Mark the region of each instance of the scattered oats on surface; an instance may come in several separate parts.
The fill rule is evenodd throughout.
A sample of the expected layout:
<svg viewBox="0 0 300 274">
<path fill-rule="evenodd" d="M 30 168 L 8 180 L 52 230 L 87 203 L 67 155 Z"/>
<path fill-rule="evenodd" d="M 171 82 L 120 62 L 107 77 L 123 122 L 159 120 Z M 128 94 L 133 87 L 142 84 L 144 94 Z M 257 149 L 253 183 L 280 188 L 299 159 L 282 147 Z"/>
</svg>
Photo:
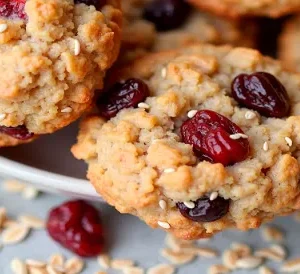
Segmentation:
<svg viewBox="0 0 300 274">
<path fill-rule="evenodd" d="M 195 203 L 190 201 L 186 201 L 188 202 L 184 202 L 184 204 L 187 208 L 191 209 L 195 208 Z"/>
<path fill-rule="evenodd" d="M 63 113 L 70 113 L 74 110 L 70 107 L 65 107 L 67 108 L 64 108 L 60 111 Z"/>
<path fill-rule="evenodd" d="M 288 273 L 300 271 L 300 258 L 294 258 L 296 259 L 292 259 L 287 261 L 282 265 L 281 270 L 282 272 L 286 272 Z"/>
<path fill-rule="evenodd" d="M 3 181 L 3 189 L 8 192 L 16 193 L 21 192 L 25 189 L 26 185 L 23 183 L 17 180 L 15 180 L 9 179 L 11 180 L 7 180 Z"/>
<path fill-rule="evenodd" d="M 100 266 L 104 268 L 104 269 L 108 269 L 110 266 L 111 259 L 110 258 L 107 254 L 101 254 L 103 255 L 99 255 L 97 259 L 98 262 Z"/>
<path fill-rule="evenodd" d="M 292 139 L 288 137 L 285 137 L 285 140 L 288 146 L 291 147 L 293 143 Z"/>
<path fill-rule="evenodd" d="M 262 264 L 263 263 L 263 259 L 261 257 L 251 256 L 246 256 L 248 257 L 244 257 L 237 260 L 236 264 L 237 268 L 246 269 L 252 269 L 256 268 Z"/>
<path fill-rule="evenodd" d="M 278 228 L 273 226 L 266 226 L 262 228 L 261 231 L 263 239 L 268 242 L 282 242 L 284 239 L 284 235 L 282 231 Z"/>
<path fill-rule="evenodd" d="M 19 224 L 8 227 L 1 233 L 2 243 L 6 245 L 15 244 L 20 242 L 24 240 L 28 234 L 30 230 L 27 226 Z"/>
<path fill-rule="evenodd" d="M 124 272 L 122 273 L 127 274 L 144 274 L 144 269 L 143 269 L 139 267 L 127 267 L 121 270 Z"/>
<path fill-rule="evenodd" d="M 261 257 L 267 259 L 278 262 L 283 261 L 286 257 L 286 252 L 283 247 L 279 246 L 275 245 L 277 246 L 272 246 L 268 248 L 265 248 L 255 251 L 255 256 Z"/>
<path fill-rule="evenodd" d="M 150 109 L 150 106 L 147 104 L 143 102 L 142 102 L 138 104 L 138 108 L 149 109 Z"/>
<path fill-rule="evenodd" d="M 99 271 L 95 272 L 95 274 L 108 274 L 106 272 L 102 271 Z"/>
<path fill-rule="evenodd" d="M 167 208 L 167 204 L 165 200 L 160 200 L 159 203 L 160 208 L 164 210 Z"/>
<path fill-rule="evenodd" d="M 236 268 L 236 263 L 239 258 L 238 253 L 235 251 L 231 249 L 228 249 L 224 251 L 222 257 L 223 264 L 230 269 L 232 269 L 232 270 Z"/>
<path fill-rule="evenodd" d="M 174 266 L 166 264 L 161 264 L 150 268 L 147 272 L 147 274 L 171 274 L 175 273 L 175 269 L 176 270 Z"/>
<path fill-rule="evenodd" d="M 0 24 L 0 33 L 2 33 L 6 31 L 8 27 L 8 25 L 4 23 L 5 24 Z"/>
<path fill-rule="evenodd" d="M 11 219 L 6 219 L 3 224 L 3 227 L 6 228 L 16 225 L 20 224 L 16 221 Z"/>
<path fill-rule="evenodd" d="M 31 259 L 26 259 L 25 261 L 26 265 L 36 267 L 45 267 L 46 265 L 46 263 L 45 262 Z"/>
<path fill-rule="evenodd" d="M 45 228 L 45 221 L 40 218 L 36 217 L 37 216 L 26 215 L 22 215 L 18 218 L 21 223 L 33 229 L 41 229 Z"/>
<path fill-rule="evenodd" d="M 184 240 L 176 238 L 176 237 L 169 233 L 167 233 L 165 240 L 165 245 L 174 251 L 179 251 L 184 248 L 193 247 L 194 247 L 194 245 L 195 241 L 191 240 Z"/>
<path fill-rule="evenodd" d="M 35 187 L 31 186 L 27 186 L 22 192 L 22 197 L 27 200 L 32 200 L 36 198 L 39 194 L 39 192 Z"/>
<path fill-rule="evenodd" d="M 170 227 L 171 227 L 169 223 L 161 221 L 158 221 L 158 225 L 163 228 L 166 229 L 170 229 Z"/>
<path fill-rule="evenodd" d="M 54 253 L 56 254 L 52 254 L 49 259 L 49 263 L 50 265 L 56 267 L 54 266 L 58 266 L 63 267 L 64 263 L 65 260 L 63 255 L 59 253 Z"/>
<path fill-rule="evenodd" d="M 49 274 L 61 274 L 64 273 L 58 270 L 52 266 L 48 264 L 46 267 L 46 269 L 48 273 Z"/>
<path fill-rule="evenodd" d="M 275 252 L 283 257 L 284 257 L 284 260 L 287 256 L 287 252 L 285 248 L 281 245 L 275 244 L 273 244 L 270 248 Z"/>
<path fill-rule="evenodd" d="M 4 207 L 0 207 L 0 229 L 2 228 L 7 218 L 7 216 L 6 209 Z"/>
<path fill-rule="evenodd" d="M 165 248 L 160 251 L 161 256 L 173 263 L 177 265 L 184 264 L 188 263 L 195 259 L 196 255 L 192 253 L 186 253 L 179 251 L 174 251 L 168 248 Z"/>
<path fill-rule="evenodd" d="M 48 274 L 47 270 L 45 269 L 47 268 L 41 268 L 29 266 L 27 266 L 27 268 L 29 272 L 29 274 Z"/>
<path fill-rule="evenodd" d="M 208 274 L 222 274 L 229 273 L 231 270 L 225 266 L 220 264 L 218 264 L 210 266 L 208 270 Z"/>
<path fill-rule="evenodd" d="M 115 259 L 111 260 L 111 262 L 110 267 L 116 269 L 121 269 L 121 270 L 127 267 L 135 266 L 133 265 L 135 264 L 133 260 L 121 259 Z"/>
<path fill-rule="evenodd" d="M 11 261 L 10 265 L 11 269 L 14 274 L 26 274 L 28 273 L 25 263 L 21 260 L 17 258 L 15 258 Z"/>
<path fill-rule="evenodd" d="M 252 119 L 256 117 L 256 114 L 255 113 L 251 111 L 247 111 L 245 114 L 245 118 L 248 120 Z"/>
<path fill-rule="evenodd" d="M 193 118 L 196 114 L 198 111 L 196 110 L 190 110 L 187 114 L 188 118 Z"/>
<path fill-rule="evenodd" d="M 263 150 L 266 151 L 268 151 L 269 147 L 268 142 L 264 142 L 263 146 Z"/>
<path fill-rule="evenodd" d="M 265 266 L 261 266 L 259 269 L 259 274 L 275 274 L 269 267 Z"/>
<path fill-rule="evenodd" d="M 236 251 L 239 257 L 243 257 L 251 255 L 252 251 L 251 247 L 248 245 L 243 243 L 235 242 L 231 244 L 231 248 L 235 251 Z"/>
<path fill-rule="evenodd" d="M 81 273 L 83 269 L 85 264 L 83 260 L 77 257 L 74 257 L 67 260 L 64 266 L 65 266 L 65 272 L 69 274 L 76 274 Z"/>
<path fill-rule="evenodd" d="M 193 254 L 201 257 L 208 258 L 213 258 L 217 257 L 219 253 L 215 249 L 202 247 L 183 247 L 179 250 L 184 253 Z"/>
</svg>

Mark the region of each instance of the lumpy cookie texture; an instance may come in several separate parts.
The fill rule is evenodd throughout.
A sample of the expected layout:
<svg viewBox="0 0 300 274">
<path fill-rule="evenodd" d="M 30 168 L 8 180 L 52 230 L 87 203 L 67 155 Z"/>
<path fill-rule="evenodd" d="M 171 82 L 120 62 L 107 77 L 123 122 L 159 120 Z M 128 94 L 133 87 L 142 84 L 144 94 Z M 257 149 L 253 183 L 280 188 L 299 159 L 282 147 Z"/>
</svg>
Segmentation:
<svg viewBox="0 0 300 274">
<path fill-rule="evenodd" d="M 181 0 L 165 0 L 161 1 L 153 0 L 128 0 L 121 3 L 124 14 L 124 25 L 122 38 L 123 42 L 123 52 L 125 52 L 129 59 L 138 55 L 141 55 L 148 51 L 154 51 L 154 52 L 179 48 L 197 42 L 203 42 L 217 44 L 230 44 L 253 47 L 255 43 L 254 35 L 256 27 L 252 23 L 248 23 L 237 21 L 230 21 L 222 19 L 207 13 L 190 9 L 187 7 L 181 8 L 180 12 L 176 12 L 176 17 L 182 17 L 182 20 L 177 19 L 181 23 L 171 27 L 169 25 L 167 30 L 162 31 L 155 25 L 168 25 L 159 22 L 166 20 L 174 22 L 175 19 L 155 19 L 155 16 L 147 16 L 150 12 L 146 12 L 148 7 L 155 2 L 157 2 L 155 6 L 164 5 L 164 2 L 168 2 L 168 6 L 173 5 L 175 9 L 180 5 L 176 2 L 184 2 Z M 163 13 L 158 10 L 155 14 L 155 10 L 152 6 L 150 11 L 159 17 L 157 13 L 163 17 Z"/>
<path fill-rule="evenodd" d="M 199 8 L 205 10 L 210 11 L 219 15 L 227 17 L 231 17 L 254 16 L 263 16 L 275 18 L 285 15 L 299 12 L 300 8 L 300 0 L 258 0 L 254 1 L 244 0 L 213 0 L 209 1 L 203 0 L 186 0 L 189 2 Z"/>
<path fill-rule="evenodd" d="M 279 58 L 288 69 L 300 72 L 300 55 L 299 51 L 300 37 L 300 16 L 296 16 L 288 20 L 285 25 L 279 38 Z"/>
<path fill-rule="evenodd" d="M 254 50 L 227 46 L 195 45 L 184 49 L 161 53 L 147 55 L 114 72 L 109 80 L 110 86 L 130 78 L 139 79 L 148 85 L 150 96 L 139 107 L 121 109 L 115 117 L 108 120 L 95 116 L 88 117 L 82 122 L 77 144 L 71 150 L 78 159 L 83 159 L 89 164 L 88 177 L 101 196 L 121 212 L 137 215 L 149 225 L 155 228 L 161 226 L 179 237 L 187 239 L 206 237 L 230 227 L 246 230 L 257 227 L 276 216 L 290 213 L 300 206 L 299 194 L 300 96 L 300 75 L 286 72 L 279 63 Z M 273 75 L 285 87 L 291 107 L 289 114 L 283 118 L 266 117 L 253 110 L 241 106 L 232 97 L 231 85 L 236 76 L 243 73 L 250 74 L 256 72 L 266 72 Z M 200 119 L 197 113 L 208 111 L 218 113 L 226 118 L 218 118 L 219 123 L 211 123 L 210 127 L 199 125 L 202 135 L 220 132 L 243 145 L 250 144 L 246 155 L 225 166 L 216 158 L 203 160 L 191 144 L 185 142 L 180 133 L 184 123 L 190 119 Z M 207 116 L 206 120 L 217 120 Z"/>
<path fill-rule="evenodd" d="M 0 100 L 1 126 L 10 127 L 25 126 L 30 133 L 37 135 L 50 133 L 67 125 L 79 117 L 82 113 L 90 108 L 95 88 L 102 88 L 105 72 L 110 67 L 117 57 L 121 38 L 121 13 L 118 1 L 96 1 L 99 5 L 91 5 L 86 1 L 60 0 L 27 0 L 24 4 L 24 18 L 15 12 L 13 16 L 6 17 L 4 13 L 0 19 L 1 28 L 0 39 L 0 67 L 2 72 L 0 76 Z M 1 12 L 7 7 L 2 7 L 4 1 L 0 2 Z"/>
</svg>

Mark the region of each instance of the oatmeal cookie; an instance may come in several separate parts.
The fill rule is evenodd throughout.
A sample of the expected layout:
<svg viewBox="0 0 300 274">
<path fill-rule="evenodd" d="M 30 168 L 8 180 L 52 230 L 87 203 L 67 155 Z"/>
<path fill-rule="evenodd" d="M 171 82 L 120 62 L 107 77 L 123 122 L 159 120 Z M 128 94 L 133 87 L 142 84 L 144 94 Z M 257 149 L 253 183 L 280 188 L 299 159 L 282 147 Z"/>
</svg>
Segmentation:
<svg viewBox="0 0 300 274">
<path fill-rule="evenodd" d="M 288 69 L 295 70 L 299 72 L 300 72 L 300 54 L 298 46 L 300 45 L 300 16 L 296 16 L 288 20 L 285 25 L 279 38 L 279 57 L 283 63 Z"/>
<path fill-rule="evenodd" d="M 31 139 L 33 135 L 37 136 L 43 134 L 51 133 L 69 124 L 90 108 L 95 88 L 102 88 L 105 72 L 113 63 L 117 57 L 121 39 L 121 25 L 122 17 L 119 1 L 113 0 L 102 1 L 98 0 L 65 0 L 11 0 L 9 1 L 0 1 L 0 67 L 2 72 L 0 76 L 0 132 L 22 141 Z M 2 146 L 11 145 L 11 138 L 5 138 L 0 142 Z"/>
<path fill-rule="evenodd" d="M 85 160 L 88 164 L 88 178 L 102 197 L 122 213 L 128 213 L 138 216 L 153 228 L 162 227 L 179 237 L 189 239 L 209 236 L 219 231 L 232 227 L 245 230 L 259 227 L 262 223 L 271 219 L 275 216 L 289 214 L 300 206 L 298 197 L 300 192 L 299 178 L 300 118 L 300 75 L 285 71 L 280 63 L 262 55 L 256 50 L 227 46 L 196 45 L 168 52 L 149 54 L 114 72 L 108 80 L 108 90 L 97 104 L 102 117 L 92 116 L 82 122 L 77 144 L 73 146 L 72 151 L 76 158 Z"/>
<path fill-rule="evenodd" d="M 179 48 L 195 42 L 203 42 L 217 44 L 230 44 L 249 47 L 254 47 L 255 43 L 255 39 L 256 27 L 253 22 L 246 22 L 222 19 L 207 13 L 191 9 L 188 5 L 181 0 L 128 0 L 122 2 L 122 7 L 124 14 L 124 25 L 122 39 L 124 52 L 131 57 L 143 54 L 148 51 L 154 51 L 154 52 Z M 173 9 L 173 13 L 166 14 L 162 11 L 170 9 L 170 5 Z M 155 18 L 154 13 L 159 13 L 160 15 Z M 165 22 L 172 22 L 167 24 Z"/>
<path fill-rule="evenodd" d="M 233 17 L 235 18 L 245 16 L 264 16 L 268 17 L 277 18 L 289 14 L 296 13 L 300 11 L 300 0 L 287 0 L 283 1 L 279 0 L 259 0 L 255 1 L 245 0 L 212 0 L 208 1 L 204 0 L 186 0 L 189 2 L 199 8 L 205 10 L 215 13 L 221 16 L 229 17 Z"/>
</svg>

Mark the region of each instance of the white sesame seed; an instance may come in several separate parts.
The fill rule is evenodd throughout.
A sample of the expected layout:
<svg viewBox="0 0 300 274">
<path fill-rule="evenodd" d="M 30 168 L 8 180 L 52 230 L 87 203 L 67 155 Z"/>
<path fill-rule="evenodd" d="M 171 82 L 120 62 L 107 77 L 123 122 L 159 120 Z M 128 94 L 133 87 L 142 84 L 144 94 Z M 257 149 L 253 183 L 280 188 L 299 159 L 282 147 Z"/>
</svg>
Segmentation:
<svg viewBox="0 0 300 274">
<path fill-rule="evenodd" d="M 219 195 L 218 192 L 212 192 L 210 195 L 210 199 L 211 201 L 215 200 L 218 196 Z"/>
<path fill-rule="evenodd" d="M 197 111 L 198 110 L 190 110 L 187 114 L 188 118 L 192 118 L 196 115 Z"/>
<path fill-rule="evenodd" d="M 67 107 L 63 109 L 60 111 L 63 113 L 68 113 L 72 112 L 72 108 L 71 107 Z"/>
<path fill-rule="evenodd" d="M 0 33 L 2 33 L 6 31 L 8 27 L 8 25 L 6 24 L 0 24 Z"/>
<path fill-rule="evenodd" d="M 4 120 L 6 118 L 6 114 L 0 114 L 0 121 Z"/>
<path fill-rule="evenodd" d="M 139 109 L 140 108 L 148 109 L 151 107 L 147 104 L 142 102 L 138 104 Z"/>
<path fill-rule="evenodd" d="M 167 205 L 166 201 L 162 200 L 160 200 L 159 203 L 160 208 L 164 210 L 166 209 Z"/>
<path fill-rule="evenodd" d="M 247 111 L 245 114 L 245 118 L 248 120 L 250 120 L 256 117 L 256 114 L 255 113 L 251 111 Z"/>
<path fill-rule="evenodd" d="M 170 173 L 175 172 L 175 169 L 173 168 L 168 168 L 164 170 L 164 173 Z"/>
<path fill-rule="evenodd" d="M 161 76 L 164 78 L 166 78 L 167 72 L 166 68 L 163 68 L 161 71 Z"/>
<path fill-rule="evenodd" d="M 249 137 L 245 134 L 239 133 L 234 134 L 230 135 L 230 138 L 234 140 L 240 139 L 241 138 L 246 139 Z"/>
<path fill-rule="evenodd" d="M 184 204 L 187 208 L 191 209 L 195 208 L 195 206 L 194 202 L 188 201 L 186 202 L 184 202 Z"/>
<path fill-rule="evenodd" d="M 288 146 L 291 147 L 293 143 L 291 138 L 287 137 L 285 137 L 285 140 Z"/>
<path fill-rule="evenodd" d="M 158 221 L 158 225 L 162 227 L 162 228 L 169 229 L 171 228 L 169 227 L 171 227 L 169 223 L 161 221 Z"/>
<path fill-rule="evenodd" d="M 78 40 L 74 39 L 74 53 L 76 56 L 79 55 L 80 51 L 80 44 Z"/>
<path fill-rule="evenodd" d="M 268 151 L 269 147 L 268 142 L 264 142 L 263 146 L 263 150 L 266 151 Z"/>
</svg>

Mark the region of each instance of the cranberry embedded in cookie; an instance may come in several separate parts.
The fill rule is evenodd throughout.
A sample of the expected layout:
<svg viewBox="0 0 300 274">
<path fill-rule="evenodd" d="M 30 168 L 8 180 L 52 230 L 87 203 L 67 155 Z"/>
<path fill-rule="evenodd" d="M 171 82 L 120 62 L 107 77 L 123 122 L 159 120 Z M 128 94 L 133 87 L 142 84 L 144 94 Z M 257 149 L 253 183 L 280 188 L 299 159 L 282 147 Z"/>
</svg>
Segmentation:
<svg viewBox="0 0 300 274">
<path fill-rule="evenodd" d="M 211 200 L 210 197 L 203 197 L 191 203 L 194 206 L 188 206 L 182 202 L 177 203 L 177 206 L 183 216 L 193 221 L 198 222 L 212 222 L 220 219 L 227 214 L 229 209 L 230 201 L 225 199 L 219 196 L 215 199 Z"/>
<path fill-rule="evenodd" d="M 10 127 L 0 126 L 0 132 L 12 137 L 19 140 L 28 140 L 32 138 L 33 138 L 34 134 L 29 132 L 27 128 L 23 125 L 15 127 Z"/>
<path fill-rule="evenodd" d="M 272 74 L 265 72 L 257 72 L 249 75 L 245 74 L 240 74 L 233 80 L 232 85 L 232 95 L 240 104 L 257 111 L 261 114 L 268 117 L 276 117 L 280 118 L 284 117 L 288 115 L 290 110 L 290 104 L 288 95 L 284 86 Z"/>
<path fill-rule="evenodd" d="M 144 18 L 149 21 L 153 23 L 156 27 L 156 29 L 160 31 L 164 31 L 174 29 L 178 27 L 183 24 L 188 15 L 189 7 L 183 0 L 155 0 L 149 2 L 145 7 L 144 14 Z"/>
<path fill-rule="evenodd" d="M 92 206 L 81 200 L 76 200 L 67 202 L 57 207 L 52 209 L 49 215 L 47 223 L 47 228 L 48 232 L 53 239 L 80 256 L 87 257 L 95 256 L 102 252 L 104 246 L 103 229 L 98 211 Z"/>
<path fill-rule="evenodd" d="M 98 99 L 98 107 L 100 115 L 108 119 L 113 117 L 121 110 L 125 108 L 136 107 L 140 103 L 144 101 L 149 95 L 149 90 L 147 84 L 141 80 L 132 78 L 127 80 L 123 83 L 117 83 L 112 87 Z"/>
<path fill-rule="evenodd" d="M 202 110 L 197 112 L 194 117 L 184 122 L 181 128 L 181 132 L 182 138 L 185 143 L 193 145 L 194 150 L 196 154 L 200 159 L 209 161 L 215 163 L 221 163 L 224 165 L 231 165 L 244 160 L 248 157 L 249 151 L 249 143 L 247 139 L 248 138 L 238 126 L 225 117 L 215 112 L 208 110 Z"/>
<path fill-rule="evenodd" d="M 24 10 L 26 0 L 0 0 L 0 16 L 7 18 L 15 18 L 24 19 L 26 18 L 26 14 Z"/>
</svg>

